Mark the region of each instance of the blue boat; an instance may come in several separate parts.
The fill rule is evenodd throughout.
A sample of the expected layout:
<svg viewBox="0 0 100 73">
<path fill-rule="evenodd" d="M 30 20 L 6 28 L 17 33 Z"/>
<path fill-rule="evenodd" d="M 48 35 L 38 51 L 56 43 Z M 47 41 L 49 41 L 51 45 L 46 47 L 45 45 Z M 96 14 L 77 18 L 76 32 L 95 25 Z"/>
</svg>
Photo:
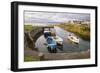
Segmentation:
<svg viewBox="0 0 100 73">
<path fill-rule="evenodd" d="M 57 45 L 56 41 L 55 41 L 50 37 L 49 37 L 46 39 L 47 43 L 47 48 L 51 51 L 56 51 Z"/>
<path fill-rule="evenodd" d="M 45 28 L 44 31 L 44 38 L 45 38 L 47 43 L 47 47 L 50 52 L 56 53 L 57 50 L 56 50 L 59 46 L 60 44 L 62 47 L 63 43 L 63 39 L 56 35 L 56 32 L 54 28 Z"/>
<path fill-rule="evenodd" d="M 51 32 L 49 31 L 44 31 L 44 36 L 47 40 L 48 36 L 51 36 Z"/>
</svg>

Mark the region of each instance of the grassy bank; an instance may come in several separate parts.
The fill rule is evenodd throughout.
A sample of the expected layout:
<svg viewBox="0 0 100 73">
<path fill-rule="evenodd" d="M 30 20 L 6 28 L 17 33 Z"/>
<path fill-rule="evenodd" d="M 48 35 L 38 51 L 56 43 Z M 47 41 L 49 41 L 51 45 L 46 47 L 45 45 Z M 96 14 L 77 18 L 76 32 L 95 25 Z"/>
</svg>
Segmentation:
<svg viewBox="0 0 100 73">
<path fill-rule="evenodd" d="M 32 25 L 24 25 L 24 31 L 30 31 L 34 28 L 33 27 Z"/>
<path fill-rule="evenodd" d="M 87 25 L 83 24 L 85 25 L 79 24 L 66 24 L 68 25 L 64 24 L 60 24 L 62 25 L 57 25 L 60 27 L 66 30 L 74 33 L 82 38 L 82 39 L 86 40 L 90 40 L 90 29 Z"/>
<path fill-rule="evenodd" d="M 33 30 L 33 31 L 36 30 L 37 30 L 41 27 L 35 26 L 34 27 L 31 25 L 24 25 L 24 31 L 28 31 L 29 32 Z"/>
<path fill-rule="evenodd" d="M 24 60 L 25 62 L 34 61 L 40 61 L 40 58 L 35 56 L 24 56 Z"/>
</svg>

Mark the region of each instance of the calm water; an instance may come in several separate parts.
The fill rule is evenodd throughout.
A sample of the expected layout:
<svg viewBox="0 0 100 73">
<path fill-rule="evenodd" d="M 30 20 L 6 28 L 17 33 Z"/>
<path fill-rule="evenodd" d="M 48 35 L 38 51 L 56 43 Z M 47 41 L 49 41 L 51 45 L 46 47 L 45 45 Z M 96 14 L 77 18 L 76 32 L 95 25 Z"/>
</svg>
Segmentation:
<svg viewBox="0 0 100 73">
<path fill-rule="evenodd" d="M 90 41 L 86 41 L 82 39 L 78 36 L 80 41 L 79 44 L 76 44 L 67 39 L 68 36 L 71 32 L 66 31 L 59 27 L 56 26 L 54 27 L 56 31 L 56 35 L 57 35 L 63 39 L 63 48 L 59 49 L 58 47 L 57 50 L 58 54 L 60 51 L 60 53 L 69 52 L 76 52 L 85 51 L 89 49 L 90 49 Z M 37 39 L 37 40 L 35 44 L 39 51 L 40 52 L 48 53 L 49 51 L 47 49 L 46 44 L 45 46 L 46 41 L 43 35 L 41 36 Z"/>
</svg>

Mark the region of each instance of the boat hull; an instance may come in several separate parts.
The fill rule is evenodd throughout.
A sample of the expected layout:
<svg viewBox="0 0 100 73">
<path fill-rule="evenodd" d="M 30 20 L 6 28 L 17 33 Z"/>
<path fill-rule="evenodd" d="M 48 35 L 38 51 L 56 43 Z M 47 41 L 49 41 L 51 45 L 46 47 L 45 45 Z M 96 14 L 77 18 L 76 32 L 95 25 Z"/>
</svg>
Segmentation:
<svg viewBox="0 0 100 73">
<path fill-rule="evenodd" d="M 77 44 L 79 44 L 79 39 L 75 39 L 75 37 L 73 38 L 72 36 L 68 36 L 68 39 L 73 42 Z"/>
</svg>

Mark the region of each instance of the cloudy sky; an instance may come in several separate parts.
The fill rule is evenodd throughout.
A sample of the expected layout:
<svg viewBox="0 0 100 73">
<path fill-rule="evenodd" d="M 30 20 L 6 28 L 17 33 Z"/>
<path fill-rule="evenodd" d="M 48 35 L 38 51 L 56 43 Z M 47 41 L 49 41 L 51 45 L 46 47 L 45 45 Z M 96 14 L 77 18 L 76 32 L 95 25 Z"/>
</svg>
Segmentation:
<svg viewBox="0 0 100 73">
<path fill-rule="evenodd" d="M 86 20 L 90 21 L 90 14 L 78 13 L 69 13 L 65 12 L 67 13 L 62 12 L 64 13 L 52 12 L 36 12 L 32 11 L 34 12 L 26 11 L 24 12 L 24 16 L 25 20 L 24 18 L 25 23 L 47 23 L 45 24 L 50 23 L 59 23 L 66 22 L 70 20 L 75 20 L 73 19 L 77 20 L 81 20 L 88 21 Z"/>
</svg>

